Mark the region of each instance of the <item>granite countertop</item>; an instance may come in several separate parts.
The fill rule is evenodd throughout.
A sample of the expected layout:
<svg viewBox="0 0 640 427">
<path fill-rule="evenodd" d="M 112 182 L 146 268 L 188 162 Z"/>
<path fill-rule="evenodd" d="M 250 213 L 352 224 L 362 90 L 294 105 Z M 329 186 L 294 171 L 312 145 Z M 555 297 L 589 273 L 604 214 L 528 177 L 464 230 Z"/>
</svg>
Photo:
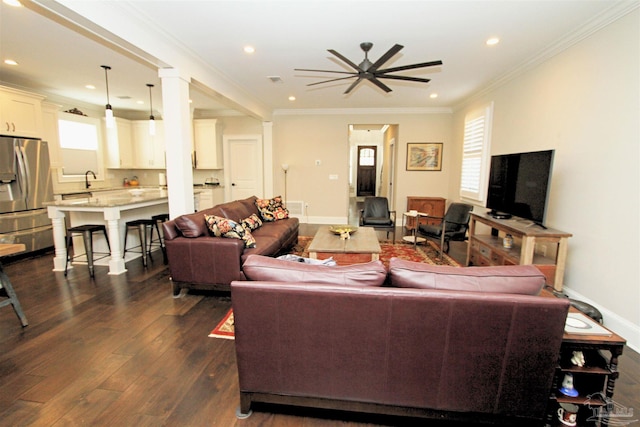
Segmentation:
<svg viewBox="0 0 640 427">
<path fill-rule="evenodd" d="M 152 188 L 131 188 L 127 189 L 87 191 L 83 193 L 74 193 L 74 197 L 50 202 L 43 203 L 44 206 L 79 207 L 84 207 L 101 208 L 123 206 L 159 200 L 168 199 L 168 193 L 166 189 Z M 136 190 L 140 190 L 140 194 L 133 194 Z"/>
</svg>

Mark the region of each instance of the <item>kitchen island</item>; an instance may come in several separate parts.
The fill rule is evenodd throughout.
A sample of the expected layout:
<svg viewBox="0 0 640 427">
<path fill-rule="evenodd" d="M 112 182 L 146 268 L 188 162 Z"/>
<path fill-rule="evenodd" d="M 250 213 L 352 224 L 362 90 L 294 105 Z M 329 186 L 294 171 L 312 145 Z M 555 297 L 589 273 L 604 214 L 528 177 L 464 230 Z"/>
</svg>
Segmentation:
<svg viewBox="0 0 640 427">
<path fill-rule="evenodd" d="M 110 246 L 110 255 L 108 259 L 109 274 L 118 275 L 126 272 L 125 262 L 141 256 L 141 254 L 127 252 L 127 259 L 123 258 L 125 222 L 132 220 L 150 217 L 154 215 L 168 212 L 168 195 L 167 190 L 154 188 L 142 188 L 139 195 L 133 195 L 131 190 L 98 191 L 87 193 L 85 197 L 60 200 L 45 203 L 53 226 L 55 253 L 53 271 L 64 271 L 67 258 L 65 236 L 67 227 L 88 224 L 105 224 L 107 227 Z M 93 242 L 95 252 L 109 252 L 105 239 L 97 234 Z M 139 244 L 138 236 L 134 232 L 127 237 L 132 240 L 127 244 L 131 247 Z M 74 242 L 74 248 L 78 250 L 76 256 L 83 247 L 82 240 Z M 96 265 L 101 265 L 100 260 L 96 260 Z"/>
</svg>

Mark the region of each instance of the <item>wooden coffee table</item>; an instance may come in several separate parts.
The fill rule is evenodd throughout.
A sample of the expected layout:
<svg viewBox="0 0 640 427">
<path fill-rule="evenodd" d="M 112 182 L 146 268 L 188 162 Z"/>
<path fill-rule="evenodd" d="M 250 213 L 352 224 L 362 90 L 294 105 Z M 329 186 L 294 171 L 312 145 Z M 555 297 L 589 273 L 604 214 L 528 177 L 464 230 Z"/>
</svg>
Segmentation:
<svg viewBox="0 0 640 427">
<path fill-rule="evenodd" d="M 332 257 L 338 265 L 348 265 L 378 260 L 381 250 L 375 230 L 369 227 L 361 227 L 346 240 L 342 240 L 339 235 L 334 234 L 329 230 L 330 226 L 323 226 L 318 229 L 309 247 L 309 257 L 313 259 L 326 259 Z"/>
</svg>

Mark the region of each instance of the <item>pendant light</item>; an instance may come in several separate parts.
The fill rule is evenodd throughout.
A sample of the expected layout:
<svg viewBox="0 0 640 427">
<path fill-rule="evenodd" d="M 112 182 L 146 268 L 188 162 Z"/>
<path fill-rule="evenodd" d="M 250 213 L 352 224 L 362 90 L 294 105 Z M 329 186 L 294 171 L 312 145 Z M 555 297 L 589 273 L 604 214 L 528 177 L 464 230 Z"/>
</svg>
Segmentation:
<svg viewBox="0 0 640 427">
<path fill-rule="evenodd" d="M 152 88 L 155 86 L 152 84 L 146 84 L 146 85 L 149 89 L 150 108 L 149 125 L 149 134 L 153 137 L 156 133 L 156 126 L 155 119 L 153 114 L 152 99 Z"/>
<path fill-rule="evenodd" d="M 112 67 L 105 65 L 101 65 L 105 72 L 106 91 L 107 97 L 107 103 L 105 107 L 105 111 L 106 127 L 109 128 L 115 128 L 115 120 L 113 115 L 113 111 L 109 101 L 109 95 L 108 78 L 107 73 Z"/>
</svg>

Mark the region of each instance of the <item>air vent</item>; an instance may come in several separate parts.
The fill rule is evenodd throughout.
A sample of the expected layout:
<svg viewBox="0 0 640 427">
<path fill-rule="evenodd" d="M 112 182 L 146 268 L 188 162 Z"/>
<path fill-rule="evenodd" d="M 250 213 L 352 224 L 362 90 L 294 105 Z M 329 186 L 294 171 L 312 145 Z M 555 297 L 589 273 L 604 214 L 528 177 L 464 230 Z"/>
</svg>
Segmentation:
<svg viewBox="0 0 640 427">
<path fill-rule="evenodd" d="M 272 83 L 283 83 L 283 81 L 280 76 L 267 76 L 268 79 L 271 80 Z"/>
</svg>

